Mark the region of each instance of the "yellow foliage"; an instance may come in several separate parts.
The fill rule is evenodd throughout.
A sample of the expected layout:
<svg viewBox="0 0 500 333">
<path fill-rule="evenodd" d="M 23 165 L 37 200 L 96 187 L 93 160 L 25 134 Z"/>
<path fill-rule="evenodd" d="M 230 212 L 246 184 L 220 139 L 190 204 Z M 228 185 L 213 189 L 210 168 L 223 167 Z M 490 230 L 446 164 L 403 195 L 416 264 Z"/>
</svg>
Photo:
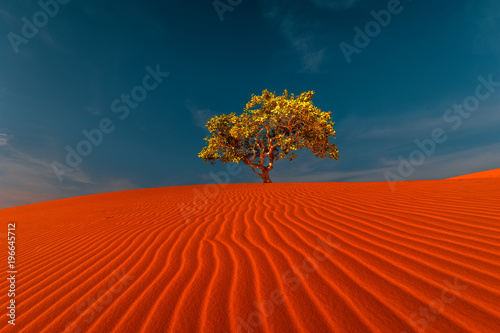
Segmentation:
<svg viewBox="0 0 500 333">
<path fill-rule="evenodd" d="M 267 157 L 272 165 L 275 161 L 285 159 L 293 160 L 296 156 L 292 151 L 303 149 L 311 150 L 316 157 L 338 159 L 338 148 L 329 140 L 335 138 L 334 123 L 330 121 L 331 112 L 325 112 L 314 106 L 311 100 L 314 96 L 314 91 L 303 92 L 298 96 L 289 93 L 286 89 L 281 97 L 265 89 L 260 96 L 252 95 L 250 100 L 246 105 L 242 114 L 238 116 L 234 113 L 212 117 L 206 125 L 211 134 L 204 139 L 209 143 L 198 155 L 203 161 L 214 163 L 218 160 L 223 163 L 232 162 L 242 162 L 259 167 L 264 167 L 263 156 Z"/>
</svg>

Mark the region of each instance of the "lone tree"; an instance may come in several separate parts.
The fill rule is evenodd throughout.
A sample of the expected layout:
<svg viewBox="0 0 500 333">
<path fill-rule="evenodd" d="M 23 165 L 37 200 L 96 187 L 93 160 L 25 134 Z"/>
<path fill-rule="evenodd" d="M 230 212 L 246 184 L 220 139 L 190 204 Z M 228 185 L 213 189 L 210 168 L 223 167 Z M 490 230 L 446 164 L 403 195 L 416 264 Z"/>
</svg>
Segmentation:
<svg viewBox="0 0 500 333">
<path fill-rule="evenodd" d="M 208 142 L 208 146 L 204 147 L 198 156 L 206 162 L 210 161 L 212 165 L 218 160 L 223 163 L 232 162 L 238 163 L 242 161 L 261 177 L 264 183 L 271 183 L 268 172 L 273 169 L 274 163 L 279 160 L 286 159 L 291 161 L 298 156 L 292 152 L 304 148 L 312 151 L 316 157 L 322 158 L 339 159 L 338 150 L 335 144 L 330 143 L 330 138 L 335 138 L 334 123 L 329 121 L 331 112 L 325 112 L 314 106 L 311 100 L 314 96 L 314 91 L 303 92 L 297 97 L 285 90 L 281 97 L 264 89 L 261 96 L 252 95 L 242 114 L 238 116 L 234 113 L 212 117 L 206 124 L 211 134 L 203 139 Z M 261 174 L 255 170 L 260 168 Z"/>
</svg>

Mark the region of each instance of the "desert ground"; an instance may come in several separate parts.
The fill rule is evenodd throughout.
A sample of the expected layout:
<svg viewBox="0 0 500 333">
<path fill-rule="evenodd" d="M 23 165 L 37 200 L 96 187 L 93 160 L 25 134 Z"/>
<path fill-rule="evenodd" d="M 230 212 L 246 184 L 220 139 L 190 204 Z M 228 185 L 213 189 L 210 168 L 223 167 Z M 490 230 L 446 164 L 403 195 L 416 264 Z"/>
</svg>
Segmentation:
<svg viewBox="0 0 500 333">
<path fill-rule="evenodd" d="M 0 217 L 4 224 L 16 223 L 17 269 L 16 326 L 8 325 L 5 307 L 0 324 L 0 332 L 149 332 L 486 332 L 500 332 L 500 171 L 493 171 L 444 180 L 398 182 L 392 191 L 387 183 L 297 183 L 198 185 L 123 191 L 51 201 L 0 210 Z M 7 305 L 8 282 L 3 278 L 1 300 Z"/>
</svg>

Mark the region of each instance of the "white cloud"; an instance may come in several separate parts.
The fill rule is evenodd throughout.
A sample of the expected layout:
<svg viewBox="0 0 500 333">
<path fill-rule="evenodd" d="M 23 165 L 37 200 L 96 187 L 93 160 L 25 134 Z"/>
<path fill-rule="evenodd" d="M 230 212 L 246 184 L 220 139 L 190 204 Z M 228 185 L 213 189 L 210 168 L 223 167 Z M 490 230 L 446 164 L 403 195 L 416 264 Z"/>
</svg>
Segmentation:
<svg viewBox="0 0 500 333">
<path fill-rule="evenodd" d="M 430 179 L 444 179 L 456 176 L 482 171 L 500 168 L 500 156 L 497 151 L 500 151 L 500 144 L 496 143 L 494 144 L 457 151 L 446 154 L 428 157 L 421 166 L 415 166 L 415 172 L 407 180 Z M 385 161 L 391 167 L 387 170 L 397 174 L 397 168 L 399 164 L 398 160 Z M 439 147 L 435 150 L 438 151 Z M 403 156 L 406 158 L 409 156 Z"/>
<path fill-rule="evenodd" d="M 291 46 L 299 56 L 301 60 L 301 66 L 298 71 L 301 72 L 317 72 L 324 58 L 324 48 L 319 48 L 314 45 L 315 33 L 314 23 L 312 26 L 310 21 L 302 18 L 300 11 L 297 7 L 292 6 L 287 2 L 280 0 L 262 2 L 263 16 L 275 24 L 285 39 Z"/>
<path fill-rule="evenodd" d="M 290 36 L 290 38 L 294 47 L 299 53 L 301 55 L 302 65 L 300 72 L 317 72 L 319 67 L 323 60 L 324 53 L 324 49 L 314 51 L 311 46 L 311 37 L 295 37 Z"/>
<path fill-rule="evenodd" d="M 5 133 L 0 133 L 0 146 L 3 146 L 8 144 L 9 139 L 7 134 Z"/>
<path fill-rule="evenodd" d="M 459 127 L 455 131 L 451 127 L 454 123 L 444 122 L 443 117 L 447 110 L 453 108 L 453 104 L 461 104 L 465 98 L 457 100 L 450 100 L 425 108 L 416 109 L 411 111 L 404 111 L 395 115 L 384 115 L 362 116 L 351 115 L 336 124 L 339 133 L 344 129 L 350 129 L 342 134 L 350 140 L 376 140 L 391 139 L 395 142 L 402 144 L 410 142 L 423 136 L 430 135 L 433 129 L 438 128 L 442 128 L 448 133 L 454 137 L 459 137 L 469 135 L 474 132 L 491 129 L 500 125 L 500 89 L 491 98 L 481 103 L 477 111 L 470 114 L 469 118 L 463 119 Z"/>
<path fill-rule="evenodd" d="M 206 127 L 206 123 L 208 120 L 216 115 L 211 109 L 201 109 L 199 108 L 195 105 L 190 102 L 187 102 L 185 106 L 190 112 L 195 122 L 196 126 L 201 127 L 199 128 L 207 129 Z"/>
<path fill-rule="evenodd" d="M 127 179 L 114 178 L 101 181 L 95 181 L 86 173 L 82 169 L 78 168 L 73 172 L 64 174 L 64 182 L 60 183 L 49 162 L 26 154 L 10 146 L 6 146 L 0 153 L 0 209 L 10 207 L 51 200 L 83 195 L 126 190 L 139 188 L 135 184 Z"/>
<path fill-rule="evenodd" d="M 401 162 L 397 159 L 379 159 L 374 167 L 368 167 L 358 170 L 349 170 L 342 164 L 343 160 L 335 161 L 321 160 L 310 156 L 303 156 L 287 165 L 280 161 L 276 166 L 276 170 L 281 169 L 280 173 L 271 173 L 271 180 L 278 182 L 328 182 L 337 181 L 360 182 L 385 182 L 385 172 L 391 172 L 398 175 L 398 167 Z M 422 165 L 416 166 L 413 174 L 404 180 L 421 180 L 444 179 L 476 172 L 500 168 L 500 143 L 439 155 L 437 154 L 429 156 Z M 325 170 L 325 166 L 332 168 L 337 170 Z M 408 158 L 409 151 L 404 157 Z"/>
<path fill-rule="evenodd" d="M 379 181 L 383 180 L 382 174 L 389 168 L 385 167 L 383 168 L 369 169 L 353 171 L 345 171 L 341 170 L 331 171 L 321 171 L 319 172 L 311 170 L 307 173 L 293 173 L 293 175 L 280 176 L 271 174 L 271 178 L 274 179 L 273 176 L 275 176 L 277 182 L 326 182 L 339 181 L 362 182 Z"/>
</svg>

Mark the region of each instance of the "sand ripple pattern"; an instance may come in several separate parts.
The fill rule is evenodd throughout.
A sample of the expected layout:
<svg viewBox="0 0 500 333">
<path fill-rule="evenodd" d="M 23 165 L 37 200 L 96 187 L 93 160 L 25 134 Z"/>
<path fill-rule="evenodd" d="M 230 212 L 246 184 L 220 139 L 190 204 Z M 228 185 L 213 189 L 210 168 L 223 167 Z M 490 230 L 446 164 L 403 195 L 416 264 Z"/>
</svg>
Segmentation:
<svg viewBox="0 0 500 333">
<path fill-rule="evenodd" d="M 0 210 L 0 217 L 5 225 L 11 221 L 17 223 L 17 326 L 7 325 L 5 305 L 0 323 L 0 332 L 95 332 L 288 332 L 500 332 L 500 179 L 465 179 L 401 182 L 393 193 L 385 183 L 327 183 L 231 184 L 223 187 L 203 205 L 195 209 L 188 223 L 178 205 L 193 205 L 194 194 L 207 188 L 201 185 L 126 191 L 66 199 Z M 2 278 L 1 304 L 7 304 L 8 283 Z M 5 237 L 2 241 L 4 263 L 8 254 Z"/>
</svg>

